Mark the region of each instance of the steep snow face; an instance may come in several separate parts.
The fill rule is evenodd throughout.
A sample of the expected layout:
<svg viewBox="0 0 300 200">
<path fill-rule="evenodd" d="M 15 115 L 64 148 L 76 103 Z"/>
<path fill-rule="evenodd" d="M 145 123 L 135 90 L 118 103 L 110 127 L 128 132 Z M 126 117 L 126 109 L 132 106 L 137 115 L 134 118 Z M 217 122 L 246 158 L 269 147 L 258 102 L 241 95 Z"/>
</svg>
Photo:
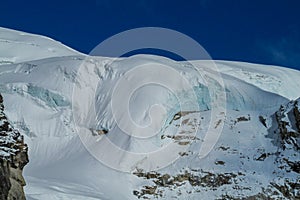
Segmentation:
<svg viewBox="0 0 300 200">
<path fill-rule="evenodd" d="M 46 37 L 13 30 L 0 27 L 0 65 L 15 63 L 19 63 L 21 62 L 35 60 L 52 57 L 57 57 L 74 55 L 78 55 L 82 54 L 58 42 Z"/>
<path fill-rule="evenodd" d="M 199 150 L 205 140 L 205 133 L 209 126 L 211 118 L 211 98 L 209 90 L 201 78 L 190 72 L 182 63 L 178 63 L 157 57 L 138 56 L 127 59 L 120 59 L 110 65 L 110 58 L 86 58 L 85 65 L 81 73 L 88 74 L 89 80 L 83 79 L 76 74 L 83 61 L 83 57 L 72 56 L 60 58 L 53 58 L 16 64 L 1 66 L 0 78 L 1 82 L 0 90 L 3 94 L 6 101 L 7 114 L 13 123 L 26 137 L 26 141 L 29 145 L 29 154 L 31 161 L 25 169 L 25 177 L 27 181 L 26 192 L 28 198 L 59 199 L 80 199 L 84 197 L 92 199 L 106 198 L 111 199 L 131 199 L 135 197 L 133 191 L 140 191 L 145 185 L 152 184 L 150 180 L 145 182 L 143 178 L 129 173 L 125 174 L 111 169 L 95 159 L 87 150 L 82 143 L 77 131 L 73 116 L 74 107 L 77 103 L 95 100 L 96 107 L 94 115 L 87 115 L 80 124 L 80 130 L 95 140 L 106 137 L 117 146 L 132 152 L 147 152 L 156 150 L 171 143 L 182 145 L 180 152 L 174 153 L 169 157 L 179 158 L 174 164 L 159 172 L 175 176 L 180 175 L 180 170 L 203 170 L 207 173 L 212 173 L 211 169 L 218 173 L 237 173 L 241 170 L 246 174 L 256 170 L 258 174 L 254 180 L 260 180 L 265 171 L 261 171 L 261 165 L 252 164 L 253 160 L 249 160 L 243 165 L 246 161 L 235 155 L 237 151 L 250 157 L 256 155 L 261 146 L 271 146 L 264 138 L 267 130 L 261 131 L 262 127 L 257 119 L 259 115 L 275 112 L 281 104 L 289 101 L 277 94 L 268 92 L 235 77 L 223 73 L 227 102 L 226 106 L 227 110 L 223 132 L 212 152 L 206 159 L 200 160 L 198 156 Z M 168 109 L 162 114 L 163 120 L 162 129 L 156 136 L 146 140 L 140 140 L 122 133 L 114 120 L 111 109 L 111 96 L 117 83 L 123 75 L 137 63 L 164 63 L 184 72 L 196 95 L 199 113 L 188 113 L 180 119 L 187 125 L 182 126 L 184 132 L 193 131 L 193 126 L 200 130 L 193 135 L 184 134 L 180 137 L 175 137 L 174 133 L 180 125 L 180 121 L 172 121 L 175 115 L 181 110 L 171 93 L 166 89 L 151 85 L 140 88 L 134 92 L 129 102 L 132 118 L 138 123 L 145 124 L 149 123 L 149 115 L 143 113 L 153 104 L 159 104 Z M 130 158 L 123 155 L 116 157 L 104 150 L 100 156 L 111 156 L 110 164 L 119 163 L 132 169 L 138 168 L 147 171 L 147 166 L 142 164 L 142 160 L 133 162 Z M 178 190 L 192 191 L 193 195 L 187 195 L 196 200 L 200 194 L 195 191 L 204 191 L 200 188 L 187 184 Z M 74 85 L 87 91 L 86 96 L 74 100 L 73 93 Z M 228 190 L 233 186 L 227 184 L 216 192 L 212 189 L 205 193 L 208 197 L 222 194 L 224 187 Z M 262 183 L 266 186 L 275 176 L 268 173 Z M 202 67 L 205 76 L 213 78 L 214 74 L 210 69 Z M 174 194 L 162 186 L 163 195 L 167 198 Z M 108 130 L 108 135 L 92 136 L 99 130 Z M 233 149 L 229 153 L 217 150 L 222 147 Z M 247 121 L 239 123 L 234 121 L 244 116 Z M 255 184 L 252 179 L 248 178 L 244 185 Z M 111 185 L 121 189 L 117 192 L 113 192 Z M 85 114 L 84 110 L 74 110 L 80 114 Z M 190 94 L 188 90 L 183 97 L 188 98 Z M 252 191 L 247 194 L 258 193 L 258 189 Z M 214 164 L 219 163 L 225 162 L 226 166 Z M 98 85 L 92 85 L 90 81 L 95 81 Z M 258 131 L 265 134 L 256 136 Z M 192 124 L 197 121 L 201 126 Z M 216 128 L 218 123 L 212 122 Z M 179 97 L 182 91 L 177 91 Z M 249 130 L 249 126 L 256 127 Z M 191 147 L 185 148 L 191 143 Z M 241 124 L 242 128 L 237 128 Z"/>
<path fill-rule="evenodd" d="M 199 199 L 200 194 L 202 198 L 226 198 L 225 194 L 237 198 L 256 195 L 266 190 L 278 192 L 271 183 L 281 181 L 285 177 L 295 178 L 295 174 L 279 170 L 275 163 L 278 147 L 267 137 L 270 133 L 269 125 L 275 122 L 269 117 L 277 111 L 281 104 L 287 104 L 291 98 L 300 96 L 299 81 L 300 73 L 291 69 L 271 67 L 246 63 L 217 61 L 217 68 L 213 68 L 211 64 L 204 61 L 193 61 L 194 68 L 187 62 L 176 62 L 162 57 L 141 55 L 128 58 L 118 59 L 95 57 L 85 57 L 81 55 L 64 54 L 54 57 L 37 60 L 34 54 L 19 52 L 16 45 L 11 51 L 13 57 L 22 58 L 24 62 L 11 64 L 0 65 L 0 90 L 5 100 L 6 114 L 15 127 L 24 135 L 29 148 L 30 164 L 25 168 L 26 194 L 29 199 L 133 199 L 138 197 L 159 198 Z M 162 169 L 149 172 L 155 164 L 160 164 L 168 158 L 175 162 Z M 160 84 L 150 84 L 138 88 L 139 84 L 128 85 L 128 80 L 137 83 L 150 83 L 149 78 L 156 78 L 154 82 L 165 81 Z M 199 153 L 203 146 L 212 148 L 208 156 L 200 159 Z M 218 140 L 213 142 L 206 132 L 212 134 L 218 130 L 222 130 Z M 133 157 L 135 153 L 158 152 L 149 156 Z M 163 149 L 170 146 L 174 147 L 170 153 L 163 156 Z M 220 103 L 218 106 L 225 112 L 214 112 L 214 103 Z M 147 67 L 137 73 L 130 74 L 137 66 Z M 123 173 L 113 169 L 118 165 L 129 173 Z M 179 73 L 173 75 L 171 70 L 167 75 L 163 72 L 164 67 Z M 126 151 L 113 151 L 109 143 Z M 142 128 L 152 123 L 152 132 Z M 64 46 L 58 46 L 59 52 L 66 52 Z M 124 105 L 130 112 L 128 118 Z M 31 36 L 35 39 L 41 39 L 41 36 Z M 124 135 L 124 129 L 131 133 Z M 222 79 L 217 79 L 220 71 Z M 154 162 L 146 162 L 152 157 Z M 0 56 L 7 55 L 5 51 Z M 285 197 L 279 192 L 279 197 Z M 152 133 L 151 137 L 145 137 Z"/>
</svg>

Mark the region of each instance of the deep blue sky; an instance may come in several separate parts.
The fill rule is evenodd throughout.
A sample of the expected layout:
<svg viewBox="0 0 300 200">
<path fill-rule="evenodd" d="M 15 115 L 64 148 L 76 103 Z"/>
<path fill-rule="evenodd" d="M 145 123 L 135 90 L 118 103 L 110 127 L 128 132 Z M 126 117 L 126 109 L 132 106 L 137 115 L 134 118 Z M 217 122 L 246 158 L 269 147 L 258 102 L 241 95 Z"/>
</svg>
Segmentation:
<svg viewBox="0 0 300 200">
<path fill-rule="evenodd" d="M 173 29 L 188 35 L 198 41 L 210 54 L 214 59 L 246 61 L 250 62 L 281 65 L 300 69 L 300 1 L 296 0 L 202 0 L 171 1 L 167 0 L 146 0 L 126 1 L 106 0 L 38 1 L 11 1 L 7 0 L 1 2 L 0 21 L 0 26 L 48 36 L 57 40 L 79 51 L 87 53 L 103 40 L 119 32 L 138 27 L 155 26 Z"/>
</svg>

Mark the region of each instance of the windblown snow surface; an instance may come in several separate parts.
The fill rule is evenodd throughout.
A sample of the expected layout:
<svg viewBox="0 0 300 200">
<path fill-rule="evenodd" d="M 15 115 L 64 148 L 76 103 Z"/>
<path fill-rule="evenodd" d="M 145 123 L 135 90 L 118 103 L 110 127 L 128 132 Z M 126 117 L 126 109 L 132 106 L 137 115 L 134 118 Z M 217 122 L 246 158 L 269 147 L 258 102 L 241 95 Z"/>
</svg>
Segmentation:
<svg viewBox="0 0 300 200">
<path fill-rule="evenodd" d="M 241 198 L 264 194 L 272 198 L 290 199 L 273 185 L 286 184 L 286 179 L 299 183 L 299 173 L 280 167 L 282 163 L 277 162 L 280 147 L 270 137 L 270 128 L 275 122 L 273 116 L 281 106 L 300 97 L 300 71 L 280 67 L 228 61 L 215 61 L 218 71 L 210 67 L 207 61 L 177 62 L 159 56 L 142 55 L 117 59 L 85 56 L 59 43 L 44 37 L 1 28 L 0 33 L 0 92 L 3 96 L 7 116 L 13 125 L 25 136 L 25 140 L 29 147 L 29 164 L 25 167 L 24 176 L 27 184 L 25 188 L 26 197 L 30 200 L 40 199 L 44 200 L 67 199 L 65 200 L 126 199 L 148 198 L 153 199 L 218 199 Z M 132 95 L 128 106 L 133 120 L 142 126 L 152 123 L 160 128 L 158 133 L 152 137 L 143 139 L 124 134 L 116 124 L 111 107 L 113 92 L 121 77 L 137 65 L 163 65 L 180 72 L 181 76 L 186 79 L 193 91 L 182 91 L 181 84 L 170 77 L 177 96 L 182 98 L 187 109 L 182 110 L 169 90 L 155 85 L 138 88 Z M 124 154 L 112 154 L 109 148 L 101 148 L 102 138 L 108 138 L 114 145 L 131 152 L 153 152 L 173 143 L 181 148 L 180 152 L 171 152 L 167 157 L 176 158 L 173 162 L 161 169 L 153 170 L 153 166 L 142 157 L 134 159 Z M 226 112 L 216 114 L 221 116 L 213 120 L 212 113 L 212 94 L 218 101 L 221 85 L 215 77 L 219 72 L 225 85 L 226 103 L 222 105 Z M 207 142 L 205 135 L 208 129 L 218 129 L 218 126 L 223 126 L 222 132 L 209 154 L 202 158 L 199 154 L 202 145 Z M 92 155 L 82 142 L 84 133 L 96 139 L 92 145 L 100 145 L 99 157 Z M 164 112 L 154 112 L 154 119 L 149 119 L 149 110 L 155 103 L 165 108 Z M 287 159 L 299 161 L 299 151 L 294 150 L 284 154 Z M 115 105 L 117 110 L 122 109 L 122 95 L 120 94 Z M 197 110 L 193 111 L 189 102 L 195 94 Z M 93 99 L 95 99 L 95 112 L 86 112 L 90 107 Z M 86 91 L 83 96 L 74 96 L 74 88 L 81 92 Z M 89 80 L 82 79 L 78 74 L 80 68 L 80 73 L 88 75 Z M 195 73 L 190 66 L 191 64 L 200 69 L 200 73 Z M 137 132 L 131 124 L 126 128 L 133 133 Z M 128 123 L 128 119 L 120 117 L 121 124 Z M 74 120 L 74 111 L 83 119 Z M 210 88 L 203 82 L 203 78 L 210 81 Z M 294 189 L 294 197 L 299 195 L 299 190 Z M 79 109 L 81 101 L 87 108 Z M 103 158 L 107 163 L 100 162 L 96 159 Z M 179 126 L 181 133 L 174 135 Z M 118 170 L 106 165 L 119 166 Z M 159 164 L 160 154 L 155 154 Z M 108 133 L 98 135 L 99 130 Z M 188 135 L 194 131 L 197 126 L 195 135 Z"/>
</svg>

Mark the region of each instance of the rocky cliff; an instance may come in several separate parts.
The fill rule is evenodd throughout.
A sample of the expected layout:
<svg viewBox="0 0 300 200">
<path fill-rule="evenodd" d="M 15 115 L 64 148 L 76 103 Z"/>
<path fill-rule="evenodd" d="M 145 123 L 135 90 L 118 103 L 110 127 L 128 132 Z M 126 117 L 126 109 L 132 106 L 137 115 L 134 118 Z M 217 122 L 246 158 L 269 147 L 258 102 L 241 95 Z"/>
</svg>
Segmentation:
<svg viewBox="0 0 300 200">
<path fill-rule="evenodd" d="M 281 106 L 280 110 L 276 113 L 276 118 L 278 125 L 278 130 L 279 132 L 282 145 L 283 148 L 293 148 L 296 150 L 300 150 L 300 109 L 299 105 L 300 103 L 300 99 L 299 99 L 295 101 L 292 101 L 288 104 L 284 106 Z"/>
<path fill-rule="evenodd" d="M 27 151 L 28 149 L 26 144 L 24 144 L 24 140 L 20 133 L 11 126 L 4 113 L 3 97 L 0 94 L 0 200 L 21 200 L 25 199 L 23 188 L 25 185 L 25 181 L 22 175 L 22 171 L 24 167 L 28 162 L 28 156 Z"/>
</svg>

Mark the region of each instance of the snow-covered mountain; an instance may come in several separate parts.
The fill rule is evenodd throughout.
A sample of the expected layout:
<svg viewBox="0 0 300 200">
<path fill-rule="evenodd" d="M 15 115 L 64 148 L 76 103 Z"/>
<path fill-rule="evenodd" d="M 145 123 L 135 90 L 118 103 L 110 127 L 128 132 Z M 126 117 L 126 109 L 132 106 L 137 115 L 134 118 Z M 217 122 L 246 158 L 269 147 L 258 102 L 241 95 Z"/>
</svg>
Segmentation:
<svg viewBox="0 0 300 200">
<path fill-rule="evenodd" d="M 299 165 L 299 100 L 295 101 L 300 95 L 299 71 L 280 67 L 228 61 L 203 61 L 177 62 L 158 56 L 142 55 L 118 59 L 86 56 L 48 38 L 6 29 L 0 29 L 0 92 L 4 99 L 5 113 L 13 126 L 24 136 L 29 149 L 29 164 L 25 167 L 24 176 L 27 183 L 25 190 L 27 199 L 178 199 L 295 199 L 300 198 Z M 152 84 L 139 87 L 141 83 L 150 83 L 153 78 L 162 85 Z M 144 128 L 150 124 L 150 129 Z M 164 107 L 162 111 L 157 107 Z M 126 96 L 130 92 L 130 98 Z"/>
</svg>

